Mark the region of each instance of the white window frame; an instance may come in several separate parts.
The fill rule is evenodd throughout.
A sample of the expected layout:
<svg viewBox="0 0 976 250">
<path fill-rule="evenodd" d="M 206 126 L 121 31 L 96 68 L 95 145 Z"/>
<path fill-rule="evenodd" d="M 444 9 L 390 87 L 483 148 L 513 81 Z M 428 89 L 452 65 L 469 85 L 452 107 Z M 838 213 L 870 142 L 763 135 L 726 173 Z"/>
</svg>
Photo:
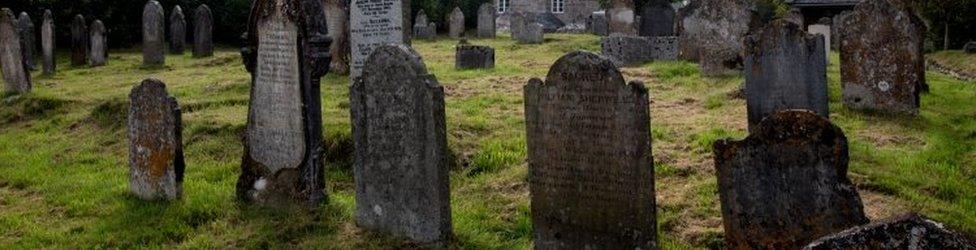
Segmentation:
<svg viewBox="0 0 976 250">
<path fill-rule="evenodd" d="M 511 0 L 498 0 L 498 4 L 497 11 L 499 13 L 506 13 L 509 7 L 509 1 Z"/>
<path fill-rule="evenodd" d="M 552 13 L 564 13 L 565 11 L 565 0 L 550 0 L 550 9 Z"/>
</svg>

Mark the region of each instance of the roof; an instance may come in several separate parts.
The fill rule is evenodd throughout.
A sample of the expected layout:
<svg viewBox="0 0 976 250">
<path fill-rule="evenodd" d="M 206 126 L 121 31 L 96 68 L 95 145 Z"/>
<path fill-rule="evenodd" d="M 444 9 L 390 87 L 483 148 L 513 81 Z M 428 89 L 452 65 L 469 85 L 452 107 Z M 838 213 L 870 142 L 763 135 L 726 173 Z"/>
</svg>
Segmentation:
<svg viewBox="0 0 976 250">
<path fill-rule="evenodd" d="M 852 6 L 856 5 L 862 1 L 860 0 L 786 0 L 785 2 L 795 7 L 818 7 L 841 6 Z"/>
</svg>

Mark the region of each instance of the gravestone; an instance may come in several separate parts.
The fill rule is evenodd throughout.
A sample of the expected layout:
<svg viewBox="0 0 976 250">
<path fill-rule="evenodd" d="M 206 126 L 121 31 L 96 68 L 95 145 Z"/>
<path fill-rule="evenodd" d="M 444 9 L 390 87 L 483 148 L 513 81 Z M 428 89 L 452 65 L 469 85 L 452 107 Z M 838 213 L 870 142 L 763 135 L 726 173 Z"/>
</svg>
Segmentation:
<svg viewBox="0 0 976 250">
<path fill-rule="evenodd" d="M 609 33 L 612 34 L 633 35 L 637 35 L 637 31 L 635 26 L 636 20 L 636 15 L 634 11 L 634 0 L 610 0 L 610 7 L 606 12 L 608 20 Z"/>
<path fill-rule="evenodd" d="M 553 64 L 544 82 L 537 78 L 532 78 L 524 88 L 532 224 L 536 249 L 657 249 L 653 158 L 651 153 L 650 116 L 648 91 L 641 82 L 624 83 L 624 78 L 609 59 L 587 52 L 576 51 L 565 55 Z"/>
<path fill-rule="evenodd" d="M 592 13 L 589 18 L 587 24 L 589 32 L 595 35 L 601 36 L 605 36 L 609 35 L 609 26 L 607 18 L 605 11 L 598 11 Z"/>
<path fill-rule="evenodd" d="M 421 9 L 418 13 L 417 15 L 414 23 L 417 24 L 425 25 L 429 23 L 428 17 L 423 9 Z"/>
<path fill-rule="evenodd" d="M 320 78 L 327 73 L 330 66 L 330 40 L 322 1 L 284 0 L 256 0 L 253 4 L 247 26 L 246 47 L 241 50 L 245 66 L 252 78 L 248 119 L 244 137 L 244 156 L 237 185 L 237 198 L 245 202 L 274 207 L 286 207 L 294 204 L 309 208 L 315 208 L 326 199 L 324 191 L 323 160 L 320 84 Z"/>
<path fill-rule="evenodd" d="M 211 10 L 207 5 L 203 4 L 196 9 L 194 16 L 194 41 L 193 56 L 198 58 L 201 57 L 208 57 L 213 56 L 213 19 Z"/>
<path fill-rule="evenodd" d="M 103 24 L 100 20 L 95 20 L 90 27 L 90 53 L 89 57 L 91 66 L 95 67 L 99 66 L 103 66 L 106 64 L 107 54 L 107 42 L 105 34 L 105 28 Z"/>
<path fill-rule="evenodd" d="M 350 37 L 352 58 L 350 80 L 353 80 L 360 75 L 365 61 L 376 47 L 388 44 L 410 44 L 409 24 L 410 8 L 409 1 L 393 0 L 352 0 L 350 8 Z"/>
<path fill-rule="evenodd" d="M 802 27 L 788 20 L 778 19 L 769 24 L 761 30 L 747 37 L 745 43 L 745 88 L 749 129 L 753 131 L 763 118 L 780 110 L 797 109 L 810 110 L 824 117 L 829 117 L 829 104 L 827 88 L 826 60 L 823 51 L 827 44 L 818 36 L 803 32 Z"/>
<path fill-rule="evenodd" d="M 976 54 L 976 42 L 970 41 L 972 42 L 967 42 L 964 46 L 964 52 L 970 54 Z"/>
<path fill-rule="evenodd" d="M 665 0 L 651 0 L 644 4 L 641 17 L 639 35 L 642 36 L 652 37 L 663 36 L 675 36 L 674 27 L 676 13 L 671 5 L 671 1 Z"/>
<path fill-rule="evenodd" d="M 832 31 L 832 43 L 831 45 L 833 50 L 838 50 L 839 52 L 841 37 L 840 28 L 843 24 L 843 20 L 850 16 L 854 12 L 847 10 L 849 11 L 844 11 L 836 15 L 832 19 L 831 25 Z"/>
<path fill-rule="evenodd" d="M 445 127 L 444 91 L 433 75 L 428 74 L 426 67 L 419 56 L 407 46 L 401 44 L 383 46 L 376 49 L 370 57 L 362 74 L 350 88 L 350 104 L 355 150 L 354 178 L 356 185 L 356 220 L 359 227 L 409 238 L 422 243 L 445 241 L 450 238 L 452 233 L 450 204 L 449 171 L 447 160 L 448 151 Z"/>
<path fill-rule="evenodd" d="M 825 55 L 824 59 L 829 65 L 829 60 L 831 40 L 831 26 L 823 24 L 816 24 L 808 26 L 808 33 L 822 36 L 824 41 L 825 46 L 823 51 Z"/>
<path fill-rule="evenodd" d="M 414 34 L 414 38 L 418 39 L 431 40 L 435 38 L 436 34 L 436 24 L 432 22 L 428 23 L 415 23 L 413 28 Z"/>
<path fill-rule="evenodd" d="M 26 70 L 26 65 L 23 59 L 23 52 L 17 20 L 12 11 L 7 8 L 3 8 L 0 12 L 0 67 L 4 82 L 6 92 L 26 93 L 31 91 L 31 79 L 30 73 Z"/>
<path fill-rule="evenodd" d="M 534 13 L 511 13 L 511 32 L 513 37 L 518 43 L 527 44 L 535 44 L 542 43 L 544 39 L 544 26 L 534 21 L 536 20 Z"/>
<path fill-rule="evenodd" d="M 494 67 L 495 61 L 495 50 L 488 46 L 470 45 L 464 39 L 456 46 L 455 63 L 455 69 L 489 69 Z"/>
<path fill-rule="evenodd" d="M 459 7 L 455 7 L 449 15 L 448 26 L 449 24 L 449 36 L 453 39 L 458 39 L 464 36 L 465 30 L 465 18 L 463 13 Z"/>
<path fill-rule="evenodd" d="M 671 36 L 650 37 L 626 36 L 614 34 L 607 37 L 601 38 L 602 55 L 612 60 L 616 66 L 620 67 L 640 65 L 651 61 L 660 60 L 673 60 L 677 59 L 678 50 L 677 37 Z"/>
<path fill-rule="evenodd" d="M 822 236 L 867 223 L 862 204 L 855 187 L 847 177 L 849 156 L 847 139 L 841 129 L 815 113 L 803 110 L 785 110 L 770 115 L 753 129 L 749 136 L 742 141 L 720 140 L 714 144 L 715 163 L 725 236 L 726 247 L 730 249 L 797 249 Z"/>
<path fill-rule="evenodd" d="M 329 37 L 333 39 L 330 48 L 331 59 L 330 72 L 339 75 L 349 75 L 350 52 L 349 29 L 349 1 L 343 0 L 325 0 L 324 3 L 329 33 Z"/>
<path fill-rule="evenodd" d="M 41 44 L 43 59 L 43 75 L 53 75 L 56 69 L 56 61 L 54 53 L 56 44 L 55 41 L 55 29 L 53 15 L 50 10 L 45 10 L 43 16 L 41 31 Z"/>
<path fill-rule="evenodd" d="M 185 52 L 186 36 L 186 23 L 185 16 L 183 12 L 181 7 L 178 5 L 174 7 L 169 20 L 170 34 L 169 46 L 171 54 L 181 55 Z"/>
<path fill-rule="evenodd" d="M 182 187 L 185 165 L 183 153 L 182 138 L 181 110 L 176 100 L 167 93 L 165 84 L 158 80 L 150 78 L 133 88 L 129 96 L 128 125 L 129 148 L 130 192 L 134 195 L 145 200 L 173 200 L 182 197 Z"/>
<path fill-rule="evenodd" d="M 165 48 L 164 33 L 165 28 L 164 23 L 165 16 L 164 11 L 158 1 L 151 0 L 146 3 L 142 17 L 142 42 L 143 64 L 147 66 L 152 65 L 161 65 L 165 63 L 165 56 L 164 52 Z"/>
<path fill-rule="evenodd" d="M 752 4 L 747 0 L 700 0 L 691 1 L 689 5 L 679 10 L 678 14 L 676 32 L 679 36 L 680 54 L 681 59 L 699 62 L 702 74 L 706 76 L 713 76 L 727 74 L 742 68 L 743 40 L 751 29 L 761 27 L 758 16 L 751 8 Z"/>
<path fill-rule="evenodd" d="M 22 54 L 26 69 L 30 71 L 36 70 L 35 54 L 36 48 L 36 43 L 35 26 L 30 17 L 26 12 L 21 12 L 18 19 L 18 28 L 20 33 Z"/>
<path fill-rule="evenodd" d="M 496 23 L 495 21 L 497 17 L 495 8 L 493 4 L 489 3 L 484 3 L 479 7 L 477 17 L 477 33 L 478 37 L 483 38 L 494 38 L 496 34 Z"/>
<path fill-rule="evenodd" d="M 865 0 L 856 6 L 852 15 L 844 19 L 841 29 L 841 45 L 840 52 L 841 83 L 844 103 L 848 108 L 874 110 L 890 113 L 917 114 L 920 104 L 920 94 L 922 87 L 926 85 L 925 78 L 925 66 L 923 49 L 926 30 L 925 25 L 908 5 L 887 0 Z"/>
<path fill-rule="evenodd" d="M 924 218 L 916 214 L 909 214 L 871 223 L 867 225 L 856 227 L 821 238 L 803 248 L 809 250 L 854 249 L 966 249 L 971 250 L 976 248 L 976 241 L 960 233 L 949 230 L 941 223 Z"/>
<path fill-rule="evenodd" d="M 89 34 L 86 21 L 82 15 L 76 15 L 72 21 L 71 30 L 72 51 L 71 58 L 71 66 L 82 66 L 87 64 L 88 45 Z"/>
</svg>

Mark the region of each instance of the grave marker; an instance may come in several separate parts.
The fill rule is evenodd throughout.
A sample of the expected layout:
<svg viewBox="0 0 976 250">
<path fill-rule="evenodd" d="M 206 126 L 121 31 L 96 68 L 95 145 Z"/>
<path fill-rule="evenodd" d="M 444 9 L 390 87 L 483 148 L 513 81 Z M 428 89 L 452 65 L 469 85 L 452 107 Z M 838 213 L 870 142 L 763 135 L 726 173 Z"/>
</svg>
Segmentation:
<svg viewBox="0 0 976 250">
<path fill-rule="evenodd" d="M 495 61 L 495 50 L 488 46 L 471 45 L 464 40 L 463 40 L 456 46 L 455 61 L 455 69 L 489 69 L 494 67 Z"/>
<path fill-rule="evenodd" d="M 52 75 L 56 70 L 56 61 L 54 51 L 56 45 L 55 40 L 55 29 L 53 15 L 50 10 L 45 10 L 43 16 L 41 31 L 41 44 L 43 59 L 43 75 Z"/>
<path fill-rule="evenodd" d="M 182 140 L 181 110 L 176 100 L 168 94 L 164 83 L 155 79 L 146 79 L 139 85 L 133 88 L 129 96 L 128 125 L 130 181 L 130 193 L 144 200 L 172 200 L 180 198 L 182 194 L 182 187 L 185 165 L 183 153 Z"/>
<path fill-rule="evenodd" d="M 165 16 L 164 11 L 158 1 L 154 0 L 150 0 L 146 4 L 143 11 L 142 28 L 142 39 L 143 65 L 161 65 L 165 63 L 165 57 L 164 52 L 165 48 L 164 33 L 165 28 L 164 23 Z"/>
<path fill-rule="evenodd" d="M 747 0 L 692 0 L 689 5 L 679 10 L 678 14 L 676 32 L 679 36 L 680 54 L 681 59 L 699 62 L 702 75 L 711 76 L 729 74 L 742 69 L 743 40 L 752 29 L 761 27 L 759 17 L 751 8 L 752 4 Z"/>
<path fill-rule="evenodd" d="M 634 9 L 634 0 L 610 0 L 610 8 L 606 12 L 608 20 L 610 34 L 637 35 L 637 31 L 635 26 L 636 20 L 636 15 Z"/>
<path fill-rule="evenodd" d="M 171 54 L 181 55 L 185 52 L 186 36 L 186 23 L 185 16 L 183 12 L 181 7 L 178 5 L 174 7 L 169 20 L 170 28 L 170 35 L 169 46 Z"/>
<path fill-rule="evenodd" d="M 194 15 L 194 41 L 193 56 L 198 58 L 201 57 L 208 57 L 213 56 L 213 19 L 211 10 L 207 5 L 203 4 L 198 7 Z"/>
<path fill-rule="evenodd" d="M 71 38 L 72 44 L 71 65 L 73 66 L 82 66 L 87 64 L 87 58 L 89 42 L 89 34 L 85 18 L 80 14 L 73 17 L 71 29 Z"/>
<path fill-rule="evenodd" d="M 99 20 L 95 20 L 92 24 L 90 28 L 90 53 L 89 57 L 91 66 L 95 67 L 99 66 L 103 66 L 106 64 L 107 56 L 107 42 L 105 34 L 106 31 L 103 23 Z"/>
<path fill-rule="evenodd" d="M 950 230 L 941 223 L 926 219 L 916 214 L 908 214 L 856 227 L 824 237 L 804 247 L 805 250 L 856 249 L 976 249 L 976 242 L 964 235 Z"/>
<path fill-rule="evenodd" d="M 497 13 L 495 8 L 493 4 L 489 3 L 484 3 L 479 7 L 477 17 L 478 22 L 477 25 L 477 31 L 478 37 L 483 38 L 494 38 L 496 35 L 496 23 Z"/>
<path fill-rule="evenodd" d="M 21 12 L 18 19 L 18 28 L 20 33 L 22 54 L 26 69 L 30 71 L 36 70 L 35 53 L 37 47 L 36 43 L 35 26 L 30 17 L 26 12 Z"/>
<path fill-rule="evenodd" d="M 0 12 L 0 68 L 2 68 L 2 73 L 6 92 L 26 93 L 31 91 L 31 78 L 30 74 L 27 70 L 22 53 L 23 52 L 17 20 L 11 10 L 7 8 L 3 8 Z"/>
<path fill-rule="evenodd" d="M 651 0 L 644 4 L 641 19 L 639 34 L 641 36 L 649 37 L 668 36 L 675 36 L 674 28 L 676 12 L 671 5 L 671 1 L 665 0 Z"/>
<path fill-rule="evenodd" d="M 376 47 L 388 44 L 409 44 L 409 29 L 408 25 L 409 15 L 409 1 L 393 0 L 352 0 L 350 8 L 350 34 L 352 61 L 350 79 L 353 80 L 361 74 L 365 61 Z"/>
<path fill-rule="evenodd" d="M 455 7 L 449 15 L 448 26 L 449 24 L 449 36 L 453 39 L 459 39 L 464 36 L 465 30 L 465 17 L 463 13 L 459 7 Z"/>
</svg>

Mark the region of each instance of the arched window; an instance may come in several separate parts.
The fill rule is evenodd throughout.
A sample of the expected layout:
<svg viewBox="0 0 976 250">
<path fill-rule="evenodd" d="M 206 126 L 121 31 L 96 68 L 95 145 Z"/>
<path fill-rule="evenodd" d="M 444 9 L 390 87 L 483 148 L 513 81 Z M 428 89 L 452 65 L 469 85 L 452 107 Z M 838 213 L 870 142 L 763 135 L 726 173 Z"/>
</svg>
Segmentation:
<svg viewBox="0 0 976 250">
<path fill-rule="evenodd" d="M 564 13 L 564 0 L 550 0 L 551 2 L 551 12 L 556 13 Z"/>
<path fill-rule="evenodd" d="M 498 0 L 497 8 L 497 12 L 500 13 L 504 13 L 508 10 L 509 4 L 509 0 Z"/>
</svg>

